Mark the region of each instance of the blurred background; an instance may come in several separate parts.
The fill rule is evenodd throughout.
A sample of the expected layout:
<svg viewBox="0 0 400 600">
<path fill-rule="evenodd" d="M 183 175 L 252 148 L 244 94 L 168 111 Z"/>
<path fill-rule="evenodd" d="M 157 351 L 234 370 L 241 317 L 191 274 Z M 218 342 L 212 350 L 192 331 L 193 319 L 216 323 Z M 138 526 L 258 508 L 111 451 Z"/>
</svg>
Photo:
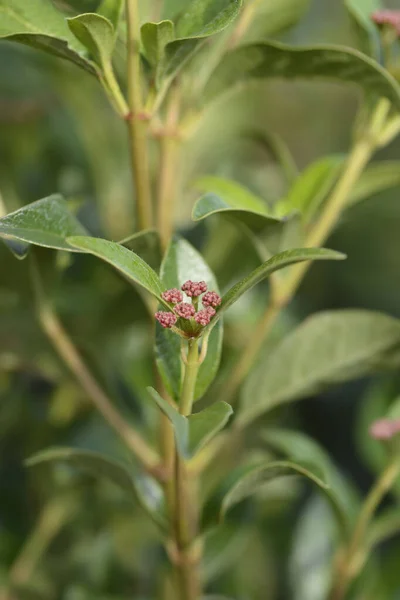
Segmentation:
<svg viewBox="0 0 400 600">
<path fill-rule="evenodd" d="M 159 591 L 154 574 L 166 561 L 155 531 L 139 511 L 133 510 L 112 486 L 64 468 L 25 469 L 24 460 L 33 453 L 51 445 L 85 447 L 118 456 L 124 451 L 56 356 L 36 322 L 26 262 L 15 260 L 5 246 L 0 247 L 0 581 L 5 585 L 12 572 L 18 597 L 42 600 L 151 600 Z M 63 194 L 91 234 L 118 240 L 133 233 L 135 226 L 125 129 L 109 106 L 98 83 L 72 66 L 17 44 L 0 43 L 0 212 L 4 214 L 57 191 Z M 270 151 L 254 137 L 277 133 L 287 143 L 299 170 L 326 154 L 346 152 L 351 142 L 352 126 L 360 96 L 356 87 L 338 84 L 272 81 L 248 85 L 228 95 L 207 111 L 197 132 L 187 141 L 180 173 L 180 201 L 176 216 L 178 230 L 205 253 L 223 288 L 258 262 L 255 254 L 228 224 L 194 226 L 189 217 L 196 195 L 192 182 L 202 174 L 218 174 L 238 180 L 272 203 L 285 193 L 285 178 Z M 143 389 L 153 378 L 151 363 L 152 341 L 146 321 L 146 311 L 139 295 L 110 269 L 89 257 L 59 254 L 50 253 L 57 264 L 57 277 L 51 289 L 63 322 L 90 365 L 127 418 L 149 430 L 153 418 L 143 403 Z M 240 534 L 235 520 L 229 523 L 221 536 L 210 545 L 221 549 L 218 562 L 211 554 L 205 568 L 209 589 L 242 600 L 281 600 L 293 598 L 289 580 L 297 570 L 296 548 L 303 548 L 309 562 L 304 567 L 314 574 L 298 600 L 318 600 L 319 562 L 329 536 L 329 522 L 324 505 L 301 487 L 291 485 L 277 491 L 266 508 L 244 509 L 237 518 L 245 526 Z M 346 252 L 348 259 L 345 263 L 324 263 L 313 266 L 287 316 L 286 328 L 318 309 L 354 307 L 383 311 L 400 318 L 400 213 L 399 188 L 365 200 L 347 212 L 326 246 Z M 316 438 L 359 490 L 367 490 L 380 463 L 377 448 L 366 438 L 366 425 L 400 392 L 400 377 L 387 375 L 348 384 L 290 406 L 281 419 Z M 352 26 L 340 0 L 314 0 L 301 22 L 277 39 L 300 45 L 325 42 L 354 46 Z M 227 318 L 224 365 L 241 349 L 241 335 L 263 311 L 263 295 L 256 291 Z M 400 598 L 400 538 L 382 548 L 387 589 L 380 598 Z M 67 0 L 56 4 L 69 14 L 96 10 L 96 0 Z M 269 26 L 262 9 L 247 39 L 262 39 Z M 239 249 L 235 272 L 228 271 L 225 260 L 233 248 L 220 240 L 231 240 Z M 378 155 L 377 159 L 397 159 L 400 152 L 400 139 Z M 186 2 L 166 2 L 165 15 L 174 15 Z M 386 6 L 400 9 L 400 2 L 391 1 Z M 315 523 L 321 524 L 322 538 L 317 535 Z M 157 169 L 156 151 L 152 152 L 153 168 Z"/>
</svg>

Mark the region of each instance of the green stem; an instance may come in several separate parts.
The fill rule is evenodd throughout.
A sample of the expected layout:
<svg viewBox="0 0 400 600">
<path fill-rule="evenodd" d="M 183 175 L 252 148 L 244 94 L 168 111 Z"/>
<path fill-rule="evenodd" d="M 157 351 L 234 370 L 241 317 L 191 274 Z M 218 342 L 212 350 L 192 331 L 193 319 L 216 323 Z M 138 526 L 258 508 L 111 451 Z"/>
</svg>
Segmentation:
<svg viewBox="0 0 400 600">
<path fill-rule="evenodd" d="M 146 470 L 154 474 L 158 474 L 159 456 L 147 443 L 136 430 L 129 425 L 116 409 L 111 401 L 98 384 L 63 327 L 57 315 L 46 296 L 44 291 L 40 273 L 34 257 L 31 255 L 31 271 L 37 307 L 38 319 L 43 329 L 59 355 L 73 374 L 96 408 L 107 422 L 116 432 L 128 447 L 136 456 Z"/>
<path fill-rule="evenodd" d="M 143 81 L 141 69 L 140 46 L 140 25 L 137 0 L 126 0 L 126 7 L 128 50 L 128 93 L 129 115 L 127 121 L 130 140 L 130 147 L 133 179 L 136 195 L 138 226 L 140 230 L 151 228 L 153 224 L 153 215 L 150 180 L 150 173 L 147 138 L 148 122 L 148 116 L 144 114 L 142 97 L 143 93 Z"/>
<path fill-rule="evenodd" d="M 343 553 L 341 558 L 337 564 L 337 572 L 333 577 L 334 584 L 328 600 L 343 600 L 351 583 L 359 573 L 365 561 L 365 554 L 362 552 L 369 525 L 376 511 L 384 497 L 391 488 L 400 474 L 400 459 L 397 455 L 388 465 L 375 484 L 366 498 L 358 517 L 351 539 L 347 548 Z"/>
<path fill-rule="evenodd" d="M 201 589 L 198 565 L 199 561 L 198 550 L 196 546 L 197 517 L 194 500 L 190 492 L 190 482 L 188 477 L 187 464 L 176 451 L 175 464 L 175 542 L 177 553 L 176 568 L 181 600 L 198 600 L 201 595 Z M 191 414 L 197 377 L 200 364 L 198 344 L 198 340 L 189 340 L 181 397 L 179 408 L 180 413 L 186 416 Z"/>
</svg>

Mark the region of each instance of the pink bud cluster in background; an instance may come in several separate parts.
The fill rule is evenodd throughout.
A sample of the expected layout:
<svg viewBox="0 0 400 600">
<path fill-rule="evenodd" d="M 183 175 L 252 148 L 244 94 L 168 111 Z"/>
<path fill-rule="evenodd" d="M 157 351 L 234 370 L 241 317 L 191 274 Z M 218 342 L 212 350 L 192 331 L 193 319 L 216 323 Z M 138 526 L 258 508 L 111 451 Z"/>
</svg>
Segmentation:
<svg viewBox="0 0 400 600">
<path fill-rule="evenodd" d="M 387 419 L 379 419 L 372 424 L 370 428 L 370 434 L 372 438 L 379 440 L 388 440 L 400 432 L 400 419 L 393 420 Z"/>
<path fill-rule="evenodd" d="M 189 280 L 182 285 L 181 290 L 175 288 L 167 290 L 162 293 L 162 298 L 171 305 L 171 311 L 159 311 L 154 315 L 163 328 L 170 328 L 176 324 L 178 318 L 189 320 L 193 319 L 198 324 L 204 327 L 210 323 L 211 319 L 216 313 L 216 309 L 221 303 L 221 297 L 214 291 L 207 291 L 207 285 L 205 281 L 201 281 L 197 282 Z M 182 291 L 193 301 L 184 303 Z M 203 308 L 198 311 L 198 300 L 202 294 L 204 294 L 201 300 Z"/>
<path fill-rule="evenodd" d="M 391 10 L 385 9 L 383 10 L 379 10 L 374 12 L 371 16 L 372 20 L 378 25 L 388 25 L 393 27 L 396 31 L 399 36 L 400 34 L 400 10 Z"/>
</svg>

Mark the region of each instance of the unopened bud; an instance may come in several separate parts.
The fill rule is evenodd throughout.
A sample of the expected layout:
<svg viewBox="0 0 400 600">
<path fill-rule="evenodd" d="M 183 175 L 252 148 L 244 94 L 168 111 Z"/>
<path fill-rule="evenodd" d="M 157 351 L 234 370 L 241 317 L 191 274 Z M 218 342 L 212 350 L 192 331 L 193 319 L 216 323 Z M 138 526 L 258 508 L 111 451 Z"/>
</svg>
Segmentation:
<svg viewBox="0 0 400 600">
<path fill-rule="evenodd" d="M 202 302 L 203 306 L 208 307 L 214 307 L 214 308 L 220 305 L 221 303 L 221 297 L 214 291 L 209 291 L 203 295 Z"/>
<path fill-rule="evenodd" d="M 207 285 L 205 281 L 195 282 L 188 280 L 182 285 L 181 289 L 185 292 L 187 296 L 192 297 L 197 297 L 207 291 Z"/>
<path fill-rule="evenodd" d="M 178 304 L 178 303 L 183 301 L 183 295 L 181 291 L 175 288 L 167 290 L 161 294 L 162 298 L 167 302 L 174 304 Z"/>
<path fill-rule="evenodd" d="M 155 317 L 161 325 L 162 327 L 166 328 L 170 328 L 175 324 L 177 320 L 177 316 L 171 312 L 161 311 L 160 311 L 155 314 Z"/>
<path fill-rule="evenodd" d="M 174 312 L 180 317 L 185 319 L 189 319 L 194 316 L 195 312 L 195 308 L 192 304 L 183 302 L 179 304 L 177 304 L 174 308 Z"/>
</svg>

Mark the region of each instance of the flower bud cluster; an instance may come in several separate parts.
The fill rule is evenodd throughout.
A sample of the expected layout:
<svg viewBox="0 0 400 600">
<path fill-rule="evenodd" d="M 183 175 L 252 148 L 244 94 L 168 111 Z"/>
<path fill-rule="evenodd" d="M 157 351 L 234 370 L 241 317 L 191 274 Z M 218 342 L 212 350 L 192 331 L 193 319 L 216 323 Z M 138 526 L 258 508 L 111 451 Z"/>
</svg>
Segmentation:
<svg viewBox="0 0 400 600">
<path fill-rule="evenodd" d="M 207 291 L 207 284 L 203 281 L 197 282 L 189 280 L 182 285 L 181 290 L 175 288 L 167 290 L 162 293 L 162 297 L 167 303 L 171 305 L 170 311 L 159 311 L 154 315 L 163 328 L 170 328 L 176 325 L 179 319 L 182 319 L 181 323 L 186 332 L 189 325 L 194 330 L 199 326 L 204 327 L 208 325 L 213 317 L 216 313 L 216 309 L 221 303 L 221 297 L 214 291 Z M 198 311 L 198 302 L 202 294 L 204 294 L 201 300 L 203 308 Z M 191 302 L 185 302 L 182 291 L 191 299 Z"/>
<path fill-rule="evenodd" d="M 376 421 L 371 425 L 370 429 L 370 433 L 371 437 L 377 440 L 389 440 L 395 436 L 396 434 L 400 433 L 400 419 L 390 420 L 392 419 L 384 418 Z"/>
<path fill-rule="evenodd" d="M 400 37 L 400 10 L 396 10 L 382 9 L 384 10 L 379 10 L 372 13 L 371 18 L 377 25 L 382 26 L 388 25 L 393 27 L 396 31 L 396 32 Z"/>
</svg>

